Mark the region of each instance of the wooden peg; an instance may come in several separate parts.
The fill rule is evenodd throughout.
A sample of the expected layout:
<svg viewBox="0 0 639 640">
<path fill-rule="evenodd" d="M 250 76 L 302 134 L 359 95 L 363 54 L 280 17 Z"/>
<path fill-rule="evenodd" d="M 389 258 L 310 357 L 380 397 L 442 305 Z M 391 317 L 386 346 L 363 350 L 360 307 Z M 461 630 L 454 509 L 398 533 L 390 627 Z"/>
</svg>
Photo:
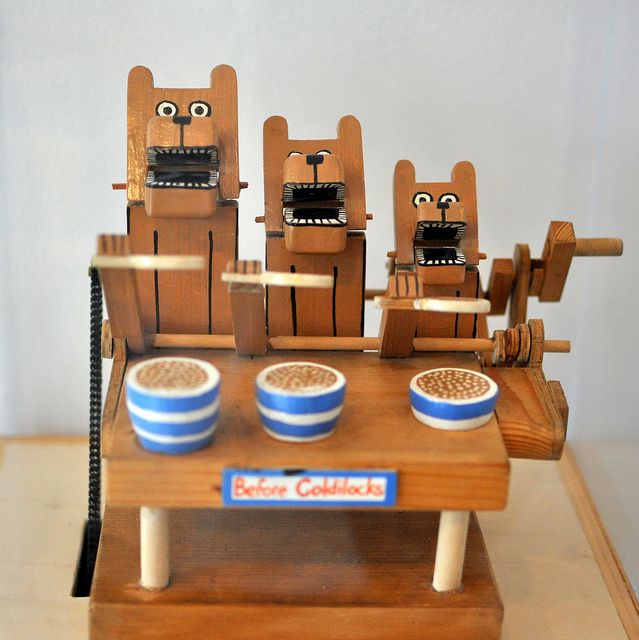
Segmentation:
<svg viewBox="0 0 639 640">
<path fill-rule="evenodd" d="M 263 283 L 231 282 L 229 286 L 234 339 L 237 353 L 242 356 L 263 355 L 267 352 L 266 318 L 265 311 L 265 288 Z M 226 273 L 258 276 L 262 273 L 260 261 L 230 261 L 226 267 Z"/>
<path fill-rule="evenodd" d="M 169 540 L 169 528 L 168 513 L 167 509 L 142 506 L 140 510 L 140 564 L 141 572 L 140 585 L 144 588 L 150 590 L 162 590 L 168 586 L 170 575 Z"/>
<path fill-rule="evenodd" d="M 621 256 L 623 252 L 623 241 L 619 238 L 576 238 L 575 251 L 574 255 L 579 257 L 584 256 Z"/>
<path fill-rule="evenodd" d="M 433 588 L 439 592 L 447 592 L 455 590 L 461 587 L 470 512 L 466 511 L 441 511 L 433 581 Z"/>
</svg>

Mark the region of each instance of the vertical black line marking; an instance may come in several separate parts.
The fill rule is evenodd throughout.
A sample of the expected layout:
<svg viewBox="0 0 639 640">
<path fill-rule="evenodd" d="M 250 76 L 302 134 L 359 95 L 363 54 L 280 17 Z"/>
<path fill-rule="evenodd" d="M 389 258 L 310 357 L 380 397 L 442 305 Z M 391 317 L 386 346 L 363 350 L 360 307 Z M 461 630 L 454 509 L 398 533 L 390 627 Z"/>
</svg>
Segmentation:
<svg viewBox="0 0 639 640">
<path fill-rule="evenodd" d="M 269 330 L 269 288 L 267 285 L 265 288 L 266 291 L 265 296 L 265 303 L 266 325 L 266 330 L 267 336 L 270 335 Z M 268 243 L 265 243 L 265 270 L 268 271 Z"/>
<path fill-rule="evenodd" d="M 213 234 L 212 230 L 209 230 L 208 235 L 209 242 L 208 253 L 208 333 L 212 335 L 212 294 L 213 272 Z"/>
<path fill-rule="evenodd" d="M 180 147 L 184 147 L 184 124 L 180 124 L 180 140 L 179 145 Z"/>
<path fill-rule="evenodd" d="M 477 338 L 478 318 L 478 314 L 474 314 L 473 337 L 473 338 Z M 479 289 L 480 281 L 478 272 L 476 272 L 475 275 L 476 278 L 475 297 L 477 300 L 479 293 Z"/>
<path fill-rule="evenodd" d="M 333 336 L 337 336 L 337 330 L 336 307 L 336 293 L 338 281 L 338 267 L 334 265 L 333 270 L 334 281 L 332 295 L 332 314 L 333 332 Z"/>
<path fill-rule="evenodd" d="M 454 337 L 457 338 L 458 336 L 458 328 L 459 314 L 458 312 L 455 316 L 455 320 Z M 459 298 L 460 296 L 460 290 L 456 290 L 456 297 Z"/>
<path fill-rule="evenodd" d="M 318 182 L 318 166 L 316 162 L 314 165 L 313 163 L 314 182 L 316 185 Z"/>
<path fill-rule="evenodd" d="M 127 206 L 126 211 L 126 223 L 127 235 L 130 235 L 131 228 L 130 223 L 130 208 L 131 207 Z"/>
<path fill-rule="evenodd" d="M 293 335 L 296 336 L 297 334 L 297 320 L 296 297 L 296 288 L 291 286 L 290 291 L 291 305 L 292 321 Z M 295 273 L 296 269 L 294 265 L 290 265 L 290 273 Z"/>
<path fill-rule="evenodd" d="M 160 311 L 159 288 L 159 274 L 157 268 L 154 272 L 154 285 L 155 303 L 156 325 L 156 333 L 161 333 L 160 326 Z M 158 231 L 154 229 L 153 235 L 154 251 L 154 255 L 158 255 L 159 247 L 159 240 Z"/>
<path fill-rule="evenodd" d="M 360 336 L 364 336 L 365 310 L 365 298 L 366 276 L 366 250 L 367 248 L 365 235 L 362 244 L 362 275 L 361 298 L 361 309 L 360 332 Z"/>
</svg>

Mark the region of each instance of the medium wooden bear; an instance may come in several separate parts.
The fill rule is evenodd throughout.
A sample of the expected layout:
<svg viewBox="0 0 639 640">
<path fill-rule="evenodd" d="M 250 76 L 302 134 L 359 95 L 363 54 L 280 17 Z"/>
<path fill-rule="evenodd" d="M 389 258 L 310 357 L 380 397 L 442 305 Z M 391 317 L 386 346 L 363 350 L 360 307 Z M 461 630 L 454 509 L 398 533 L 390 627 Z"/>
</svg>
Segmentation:
<svg viewBox="0 0 639 640">
<path fill-rule="evenodd" d="M 266 226 L 266 264 L 268 270 L 302 273 L 327 274 L 334 276 L 334 289 L 314 289 L 269 287 L 267 301 L 268 335 L 343 336 L 358 336 L 363 334 L 364 291 L 365 281 L 366 215 L 361 130 L 358 121 L 352 116 L 345 116 L 339 121 L 336 139 L 314 140 L 289 140 L 287 121 L 283 117 L 273 116 L 264 123 L 265 222 Z"/>
</svg>

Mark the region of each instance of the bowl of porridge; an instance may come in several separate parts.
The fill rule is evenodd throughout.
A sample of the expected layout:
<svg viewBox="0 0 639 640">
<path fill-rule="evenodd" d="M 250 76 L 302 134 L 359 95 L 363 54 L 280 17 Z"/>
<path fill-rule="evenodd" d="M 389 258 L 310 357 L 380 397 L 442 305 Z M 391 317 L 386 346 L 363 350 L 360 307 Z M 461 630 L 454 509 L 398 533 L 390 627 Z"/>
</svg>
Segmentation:
<svg viewBox="0 0 639 640">
<path fill-rule="evenodd" d="M 345 375 L 333 368 L 312 362 L 287 362 L 270 366 L 262 370 L 256 377 L 256 405 L 264 428 L 269 435 L 277 439 L 290 442 L 312 442 L 328 437 L 334 431 L 343 407 L 346 385 Z"/>
<path fill-rule="evenodd" d="M 127 407 L 133 428 L 142 447 L 153 452 L 177 455 L 194 451 L 210 444 L 219 419 L 220 375 L 218 370 L 208 362 L 199 359 L 178 357 L 161 357 L 142 361 L 132 367 L 126 376 Z"/>
<path fill-rule="evenodd" d="M 481 373 L 459 368 L 439 368 L 420 372 L 411 379 L 409 392 L 411 405 L 414 416 L 421 422 L 433 428 L 452 430 L 466 430 L 480 427 L 491 419 L 498 397 L 498 387 L 492 379 Z"/>
</svg>

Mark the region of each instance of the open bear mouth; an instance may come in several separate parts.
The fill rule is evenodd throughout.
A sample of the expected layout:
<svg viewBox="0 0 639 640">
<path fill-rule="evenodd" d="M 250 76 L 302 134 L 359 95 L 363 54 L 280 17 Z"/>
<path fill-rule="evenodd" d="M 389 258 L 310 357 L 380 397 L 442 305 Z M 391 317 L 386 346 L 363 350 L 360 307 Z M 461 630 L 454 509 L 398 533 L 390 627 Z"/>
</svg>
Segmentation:
<svg viewBox="0 0 639 640">
<path fill-rule="evenodd" d="M 285 208 L 284 213 L 285 223 L 292 226 L 319 226 L 342 227 L 347 225 L 346 210 L 342 207 L 306 207 L 302 208 Z"/>
<path fill-rule="evenodd" d="M 459 265 L 463 267 L 466 263 L 466 259 L 462 250 L 457 247 L 415 247 L 415 260 L 417 265 L 422 267 L 431 266 Z"/>
<path fill-rule="evenodd" d="M 339 182 L 331 183 L 285 183 L 283 189 L 284 215 L 284 223 L 290 226 L 341 227 L 347 226 L 347 216 L 344 206 L 344 184 Z"/>
<path fill-rule="evenodd" d="M 160 147 L 156 146 L 147 148 L 148 169 L 145 184 L 147 188 L 164 189 L 170 188 L 193 189 L 214 189 L 218 187 L 219 179 L 219 172 L 218 149 L 214 146 L 172 147 Z"/>
<path fill-rule="evenodd" d="M 414 239 L 416 243 L 422 241 L 443 241 L 455 243 L 460 241 L 464 235 L 466 224 L 465 222 L 427 221 L 422 220 L 417 222 L 416 230 Z"/>
<path fill-rule="evenodd" d="M 283 188 L 283 201 L 288 203 L 305 202 L 324 202 L 328 201 L 343 202 L 344 198 L 344 183 L 286 183 Z"/>
<path fill-rule="evenodd" d="M 466 222 L 426 221 L 421 220 L 417 222 L 414 240 L 415 263 L 419 266 L 425 267 L 427 266 L 466 265 L 466 260 L 463 250 L 459 247 L 459 243 L 463 238 L 466 226 Z"/>
</svg>

